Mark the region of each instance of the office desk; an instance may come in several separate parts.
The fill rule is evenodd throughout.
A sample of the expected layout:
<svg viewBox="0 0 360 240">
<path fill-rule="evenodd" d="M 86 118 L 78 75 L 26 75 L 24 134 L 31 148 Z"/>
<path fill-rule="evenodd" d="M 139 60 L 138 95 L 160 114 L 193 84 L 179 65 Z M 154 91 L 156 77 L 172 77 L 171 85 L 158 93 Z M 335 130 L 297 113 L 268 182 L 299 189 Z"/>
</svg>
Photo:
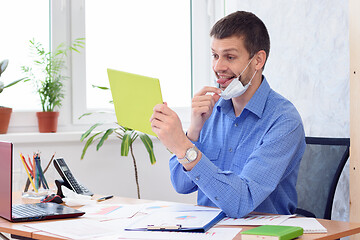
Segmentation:
<svg viewBox="0 0 360 240">
<path fill-rule="evenodd" d="M 305 234 L 297 239 L 335 239 L 344 237 L 360 233 L 360 223 L 351 223 L 339 221 L 320 219 L 317 220 L 329 231 L 325 234 Z M 4 219 L 0 218 L 0 232 L 13 234 L 19 236 L 35 239 L 40 239 L 59 240 L 64 238 L 26 227 L 23 223 L 12 223 Z M 131 204 L 140 203 L 147 203 L 152 201 L 146 200 L 142 200 L 127 198 L 117 197 L 113 198 L 105 201 L 110 204 L 115 203 Z M 33 202 L 34 200 L 25 199 L 21 199 L 19 195 L 15 195 L 14 198 L 16 203 L 20 202 L 25 203 Z M 239 226 L 243 231 L 254 227 L 246 226 Z M 233 240 L 240 240 L 241 238 L 239 233 Z M 51 221 L 61 221 L 59 220 L 48 220 Z M 237 226 L 226 226 L 229 227 L 237 227 Z"/>
</svg>

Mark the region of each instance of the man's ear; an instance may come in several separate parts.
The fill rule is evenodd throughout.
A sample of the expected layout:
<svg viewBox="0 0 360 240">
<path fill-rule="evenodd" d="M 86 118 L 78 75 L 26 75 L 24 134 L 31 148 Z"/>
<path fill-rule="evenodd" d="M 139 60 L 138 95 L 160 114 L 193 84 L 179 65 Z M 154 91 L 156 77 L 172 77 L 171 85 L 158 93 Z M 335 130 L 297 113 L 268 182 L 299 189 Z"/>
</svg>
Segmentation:
<svg viewBox="0 0 360 240">
<path fill-rule="evenodd" d="M 254 59 L 256 64 L 255 67 L 256 70 L 261 70 L 263 67 L 265 63 L 266 59 L 266 52 L 263 50 L 259 50 L 261 51 L 257 52 Z"/>
</svg>

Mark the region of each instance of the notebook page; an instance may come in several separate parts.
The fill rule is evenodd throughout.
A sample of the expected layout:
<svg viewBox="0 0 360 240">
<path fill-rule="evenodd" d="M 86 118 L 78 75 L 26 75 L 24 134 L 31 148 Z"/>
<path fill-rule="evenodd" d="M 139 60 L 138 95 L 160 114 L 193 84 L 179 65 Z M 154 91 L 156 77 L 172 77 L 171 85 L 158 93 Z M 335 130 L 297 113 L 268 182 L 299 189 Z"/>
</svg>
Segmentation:
<svg viewBox="0 0 360 240">
<path fill-rule="evenodd" d="M 326 233 L 327 231 L 327 229 L 320 224 L 315 218 L 290 218 L 288 219 L 287 219 L 279 225 L 290 226 L 298 226 L 303 228 L 305 234 L 306 233 Z"/>
</svg>

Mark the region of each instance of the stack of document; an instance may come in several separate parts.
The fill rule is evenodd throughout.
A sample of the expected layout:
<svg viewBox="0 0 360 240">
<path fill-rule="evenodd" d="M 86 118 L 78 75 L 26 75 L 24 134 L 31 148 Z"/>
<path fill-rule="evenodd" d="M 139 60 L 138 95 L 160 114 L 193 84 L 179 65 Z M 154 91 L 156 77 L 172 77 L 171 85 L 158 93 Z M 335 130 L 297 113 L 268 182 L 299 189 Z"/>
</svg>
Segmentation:
<svg viewBox="0 0 360 240">
<path fill-rule="evenodd" d="M 293 226 L 302 227 L 305 233 L 326 233 L 327 229 L 320 224 L 315 218 L 311 218 L 295 217 L 295 215 L 266 215 L 250 214 L 242 218 L 231 218 L 227 217 L 218 223 L 218 225 L 225 225 L 250 226 L 273 225 Z"/>
<path fill-rule="evenodd" d="M 162 231 L 197 232 L 205 232 L 208 230 L 218 222 L 225 217 L 225 213 L 218 209 L 206 207 L 187 205 L 174 205 L 172 206 L 165 209 L 167 210 L 159 210 L 148 215 L 144 217 L 127 228 L 125 230 L 150 231 Z"/>
<path fill-rule="evenodd" d="M 162 239 L 171 240 L 169 239 L 199 240 L 203 239 L 210 240 L 214 240 L 233 239 L 241 230 L 241 228 L 220 228 L 222 227 L 210 228 L 226 215 L 220 210 L 215 208 L 203 207 L 186 204 L 159 201 L 150 203 L 130 205 L 122 204 L 110 204 L 98 203 L 82 207 L 81 210 L 86 212 L 85 216 L 75 219 L 70 219 L 53 222 L 43 222 L 26 224 L 25 226 L 49 233 L 72 239 L 94 239 L 98 240 L 103 239 Z"/>
</svg>

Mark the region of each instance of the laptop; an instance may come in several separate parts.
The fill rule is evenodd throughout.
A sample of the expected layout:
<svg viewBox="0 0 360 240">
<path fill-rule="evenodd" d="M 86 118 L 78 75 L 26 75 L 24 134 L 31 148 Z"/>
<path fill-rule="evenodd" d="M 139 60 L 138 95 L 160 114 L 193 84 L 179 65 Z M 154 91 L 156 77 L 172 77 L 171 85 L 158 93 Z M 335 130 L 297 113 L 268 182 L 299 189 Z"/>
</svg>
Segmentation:
<svg viewBox="0 0 360 240">
<path fill-rule="evenodd" d="M 151 128 L 150 118 L 153 113 L 153 109 L 155 105 L 163 103 L 159 79 L 126 72 L 111 69 L 107 69 L 114 106 L 118 124 L 124 127 L 126 127 L 151 135 L 156 136 L 156 135 Z"/>
<path fill-rule="evenodd" d="M 12 176 L 13 168 L 12 170 L 13 162 L 13 144 L 9 142 L 0 142 L 0 217 L 8 220 L 14 222 L 30 221 L 51 219 L 68 218 L 81 216 L 86 213 L 66 206 L 50 202 L 45 203 L 23 204 L 12 205 L 12 182 L 13 178 Z"/>
</svg>

